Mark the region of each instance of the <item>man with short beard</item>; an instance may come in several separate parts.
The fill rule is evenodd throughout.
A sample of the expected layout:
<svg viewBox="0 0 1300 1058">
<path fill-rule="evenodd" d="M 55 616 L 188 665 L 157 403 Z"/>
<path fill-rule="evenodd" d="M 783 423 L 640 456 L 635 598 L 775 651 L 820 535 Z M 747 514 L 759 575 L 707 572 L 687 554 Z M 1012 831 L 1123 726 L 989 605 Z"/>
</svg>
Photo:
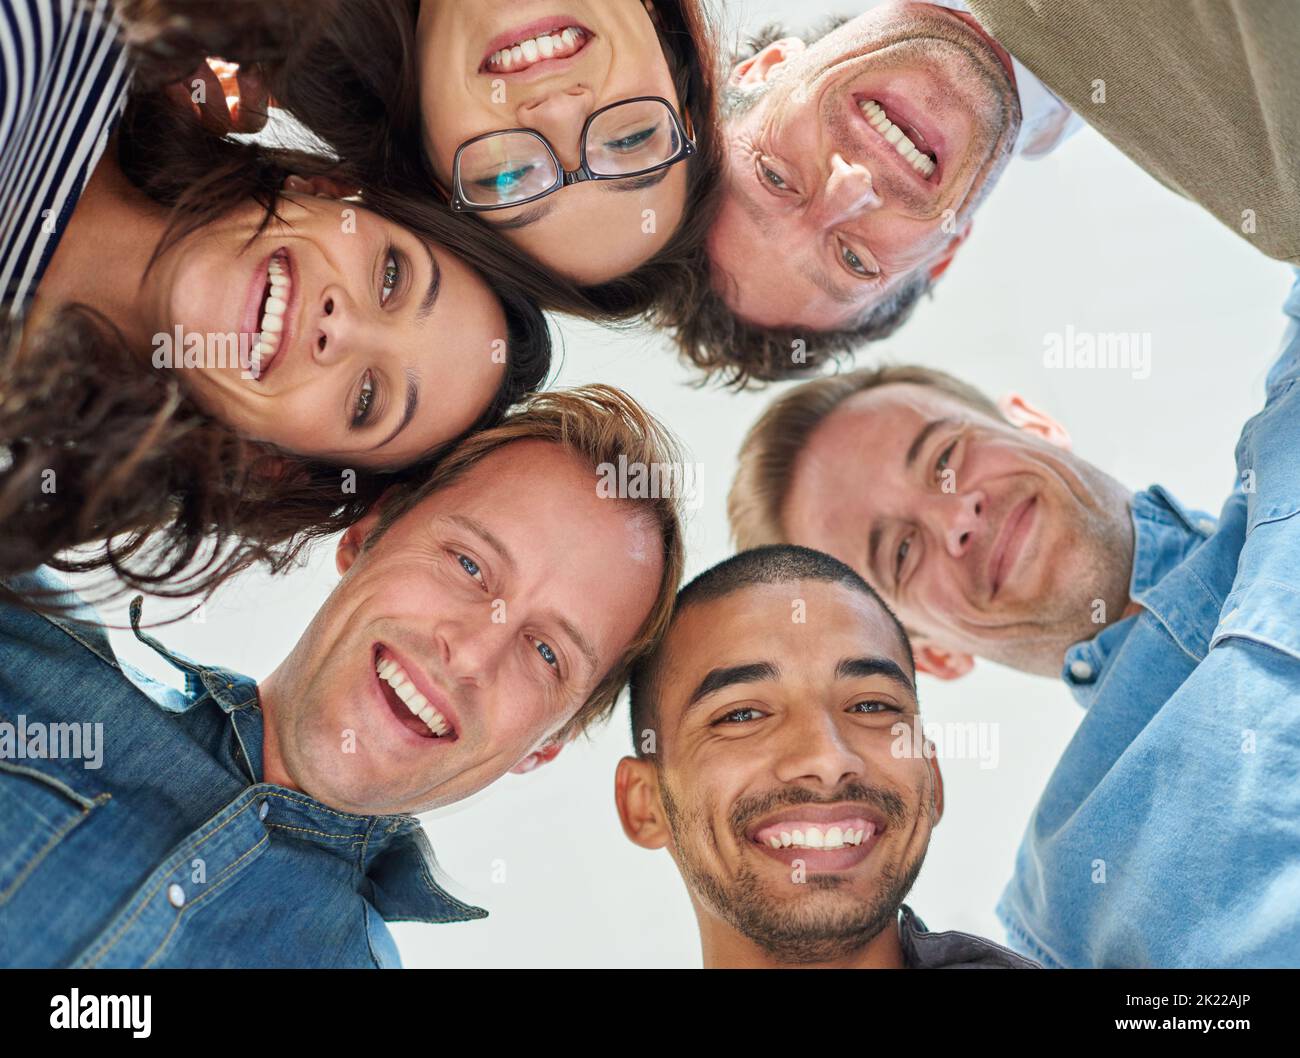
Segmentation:
<svg viewBox="0 0 1300 1058">
<path fill-rule="evenodd" d="M 1300 101 L 1294 67 L 1300 48 L 1300 7 L 1289 0 L 1146 0 L 1142 3 L 1097 4 L 1068 0 L 889 0 L 825 33 L 794 34 L 766 27 L 737 58 L 724 95 L 724 127 L 729 155 L 726 193 L 709 237 L 712 282 L 677 335 L 685 353 L 698 364 L 734 377 L 778 378 L 805 373 L 827 353 L 846 353 L 897 328 L 946 267 L 970 229 L 972 216 L 1013 156 L 1040 158 L 1086 121 L 1158 180 L 1198 204 L 1257 249 L 1277 259 L 1300 263 Z"/>
<path fill-rule="evenodd" d="M 946 679 L 963 676 L 980 656 L 1032 673 L 1061 678 L 1087 712 L 1034 811 L 999 911 L 1015 948 L 1050 966 L 1300 966 L 1300 721 L 1293 706 L 1300 694 L 1300 290 L 1298 279 L 1283 308 L 1288 320 L 1281 353 L 1268 375 L 1266 407 L 1246 424 L 1237 447 L 1238 484 L 1218 519 L 1188 510 L 1159 485 L 1136 493 L 1071 451 L 1065 427 L 1017 394 L 996 402 L 952 376 L 912 366 L 852 372 L 798 386 L 773 403 L 746 437 L 728 505 L 733 532 L 742 548 L 787 541 L 825 550 L 853 566 L 889 602 L 910 632 L 918 669 Z"/>
<path fill-rule="evenodd" d="M 386 921 L 455 922 L 486 916 L 443 890 L 418 813 L 464 800 L 511 771 L 529 771 L 553 759 L 573 736 L 609 714 L 631 663 L 655 643 L 668 619 L 683 560 L 677 497 L 603 496 L 597 486 L 608 464 L 667 465 L 681 461 L 669 433 L 627 395 L 608 386 L 538 394 L 501 424 L 466 439 L 422 479 L 398 485 L 337 543 L 338 584 L 283 662 L 262 681 L 171 653 L 141 631 L 139 599 L 131 606 L 135 634 L 186 675 L 184 691 L 157 684 L 118 662 L 102 628 L 84 608 L 48 617 L 10 604 L 0 610 L 0 964 L 30 967 L 387 967 L 401 964 Z M 100 765 L 86 767 L 31 740 L 27 732 L 96 725 L 105 733 Z M 44 572 L 11 586 L 20 590 L 54 586 Z"/>
<path fill-rule="evenodd" d="M 734 556 L 698 577 L 679 593 L 671 626 L 659 649 L 638 664 L 631 677 L 632 734 L 637 756 L 622 759 L 617 770 L 615 799 L 628 838 L 644 848 L 667 848 L 684 878 L 697 916 L 705 967 L 962 968 L 1029 968 L 1034 964 L 983 938 L 956 932 L 932 933 L 904 902 L 921 867 L 933 828 L 943 814 L 943 783 L 930 743 L 922 742 L 913 661 L 906 635 L 894 616 L 857 574 L 826 554 L 789 546 L 757 549 Z"/>
</svg>

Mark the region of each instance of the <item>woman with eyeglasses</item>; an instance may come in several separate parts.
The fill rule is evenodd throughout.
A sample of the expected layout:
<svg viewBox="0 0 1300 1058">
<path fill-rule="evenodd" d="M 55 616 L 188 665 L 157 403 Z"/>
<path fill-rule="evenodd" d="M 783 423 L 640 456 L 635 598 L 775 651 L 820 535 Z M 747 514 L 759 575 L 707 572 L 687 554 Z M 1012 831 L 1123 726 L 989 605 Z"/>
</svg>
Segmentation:
<svg viewBox="0 0 1300 1058">
<path fill-rule="evenodd" d="M 714 117 L 714 39 L 702 0 L 351 0 L 338 6 L 318 42 L 273 76 L 273 98 L 325 141 L 363 187 L 381 183 L 434 197 L 465 223 L 494 234 L 502 246 L 502 267 L 546 307 L 590 317 L 660 316 L 686 289 L 708 281 L 704 246 L 721 169 Z"/>
<path fill-rule="evenodd" d="M 0 578 L 48 564 L 67 570 L 104 570 L 127 586 L 175 596 L 206 595 L 225 577 L 256 562 L 284 569 L 308 539 L 346 528 L 392 483 L 422 471 L 466 434 L 495 422 L 516 401 L 545 382 L 550 362 L 549 328 L 536 305 L 499 279 L 487 279 L 461 257 L 473 240 L 441 213 L 378 188 L 360 202 L 333 175 L 334 161 L 302 153 L 277 152 L 213 135 L 160 89 L 128 93 L 127 82 L 149 83 L 149 59 L 122 51 L 123 28 L 104 0 L 0 0 L 0 30 L 11 36 L 16 61 L 0 72 L 0 292 Z"/>
</svg>

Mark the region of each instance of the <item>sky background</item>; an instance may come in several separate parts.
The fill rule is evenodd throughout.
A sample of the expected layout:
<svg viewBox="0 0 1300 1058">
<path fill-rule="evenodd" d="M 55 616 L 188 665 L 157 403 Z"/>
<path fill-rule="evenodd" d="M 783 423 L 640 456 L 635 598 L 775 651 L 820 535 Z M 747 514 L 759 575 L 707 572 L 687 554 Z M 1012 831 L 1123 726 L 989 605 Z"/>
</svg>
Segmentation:
<svg viewBox="0 0 1300 1058">
<path fill-rule="evenodd" d="M 859 356 L 857 364 L 916 363 L 945 368 L 995 395 L 1017 390 L 1066 424 L 1078 452 L 1135 490 L 1160 482 L 1186 504 L 1216 513 L 1234 478 L 1233 448 L 1242 423 L 1263 403 L 1263 380 L 1278 344 L 1290 272 L 1157 183 L 1087 128 L 1045 160 L 1013 162 L 977 216 L 973 233 L 936 291 L 899 334 Z M 666 852 L 641 851 L 621 835 L 612 795 L 615 762 L 630 749 L 625 700 L 606 729 L 565 749 L 555 762 L 526 776 L 508 776 L 474 799 L 422 818 L 452 892 L 491 911 L 487 920 L 447 926 L 397 924 L 394 933 L 408 967 L 676 967 L 700 965 L 698 937 L 686 892 Z M 997 766 L 941 758 L 947 806 L 909 903 L 933 929 L 959 929 L 1005 940 L 993 911 L 1033 805 L 1082 714 L 1062 685 L 981 662 L 970 676 L 949 685 L 921 676 L 920 699 L 926 723 L 985 722 L 997 736 Z M 673 426 L 703 469 L 702 504 L 688 523 L 688 578 L 730 554 L 724 502 L 741 436 L 780 387 L 741 395 L 695 387 L 663 336 L 561 321 L 561 386 L 601 380 L 625 388 Z M 318 547 L 304 568 L 274 580 L 252 573 L 226 586 L 202 616 L 162 629 L 162 640 L 182 653 L 262 678 L 281 660 L 336 581 L 331 545 Z M 1152 361 L 1148 378 L 1117 370 L 1047 369 L 1042 362 L 1047 335 L 1076 331 L 1150 333 Z M 746 0 L 727 4 L 731 32 L 777 16 L 797 27 L 869 5 L 812 0 Z M 153 675 L 175 682 L 169 668 L 128 634 L 114 633 L 120 655 Z"/>
</svg>

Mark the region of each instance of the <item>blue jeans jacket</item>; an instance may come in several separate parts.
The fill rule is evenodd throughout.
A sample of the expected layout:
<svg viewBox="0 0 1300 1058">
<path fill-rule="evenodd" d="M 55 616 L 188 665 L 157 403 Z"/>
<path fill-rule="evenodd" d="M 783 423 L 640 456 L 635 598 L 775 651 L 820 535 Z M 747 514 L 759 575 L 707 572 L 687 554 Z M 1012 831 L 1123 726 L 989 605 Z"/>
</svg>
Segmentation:
<svg viewBox="0 0 1300 1058">
<path fill-rule="evenodd" d="M 0 607 L 0 965 L 11 967 L 387 967 L 401 965 L 385 920 L 447 922 L 481 918 L 487 913 L 456 900 L 433 882 L 436 866 L 421 825 L 412 816 L 361 816 L 338 812 L 300 792 L 262 782 L 262 717 L 253 680 L 173 655 L 139 631 L 139 602 L 131 609 L 136 634 L 186 674 L 185 691 L 163 686 L 117 661 L 101 628 L 65 618 L 54 621 L 14 607 Z M 57 588 L 55 579 L 40 573 L 37 582 Z"/>
<path fill-rule="evenodd" d="M 1048 966 L 1300 966 L 1300 516 L 1300 279 L 1285 302 L 1288 324 L 1281 354 L 1268 376 L 1266 407 L 1246 424 L 1236 450 L 1239 480 L 1216 525 L 1202 515 L 1188 514 L 1158 487 L 1134 498 L 1136 547 L 1130 594 L 1144 609 L 1069 650 L 1062 675 L 1087 713 L 1060 761 L 1032 815 L 998 911 L 1013 946 Z"/>
</svg>

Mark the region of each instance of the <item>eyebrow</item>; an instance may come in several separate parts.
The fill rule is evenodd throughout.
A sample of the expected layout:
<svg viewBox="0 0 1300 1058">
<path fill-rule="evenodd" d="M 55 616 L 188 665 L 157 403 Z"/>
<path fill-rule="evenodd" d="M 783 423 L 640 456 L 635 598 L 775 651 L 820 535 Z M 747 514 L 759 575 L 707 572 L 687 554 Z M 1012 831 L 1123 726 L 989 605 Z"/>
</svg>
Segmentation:
<svg viewBox="0 0 1300 1058">
<path fill-rule="evenodd" d="M 896 683 L 915 696 L 915 688 L 913 682 L 899 665 L 888 658 L 863 656 L 843 659 L 837 665 L 835 675 L 837 679 L 860 679 L 880 676 Z"/>
<path fill-rule="evenodd" d="M 699 684 L 687 702 L 688 709 L 704 698 L 728 687 L 740 684 L 779 679 L 779 668 L 770 662 L 754 662 L 735 666 L 716 668 L 710 671 Z"/>
<path fill-rule="evenodd" d="M 936 431 L 955 422 L 952 418 L 940 418 L 929 422 L 920 430 L 912 442 L 905 456 L 905 466 L 910 469 L 915 462 L 921 450 L 931 435 Z"/>
<path fill-rule="evenodd" d="M 446 517 L 449 521 L 478 536 L 499 555 L 505 565 L 513 572 L 517 567 L 513 554 L 500 538 L 495 535 L 481 522 L 469 516 L 452 514 Z M 590 641 L 577 626 L 562 615 L 557 615 L 555 619 L 557 624 L 564 633 L 577 647 L 593 673 L 599 668 L 599 658 Z"/>
<path fill-rule="evenodd" d="M 431 275 L 430 282 L 416 314 L 417 321 L 422 322 L 426 319 L 432 311 L 440 293 L 442 275 L 440 267 L 429 245 L 422 241 L 421 243 L 428 257 Z"/>
<path fill-rule="evenodd" d="M 840 304 L 856 304 L 858 300 L 858 290 L 851 291 L 841 287 L 834 282 L 829 274 L 817 266 L 813 266 L 805 269 L 800 269 L 800 273 L 807 279 L 817 286 L 833 300 Z"/>
<path fill-rule="evenodd" d="M 385 439 L 374 446 L 372 450 L 382 448 L 397 438 L 409 425 L 415 416 L 419 403 L 420 388 L 418 382 L 418 376 L 412 371 L 408 369 L 406 374 L 407 382 L 404 412 L 401 420 L 395 429 Z"/>
<path fill-rule="evenodd" d="M 669 174 L 669 168 L 664 168 L 655 172 L 638 177 L 609 181 L 598 181 L 603 191 L 623 193 L 635 192 L 652 188 L 663 182 Z"/>
<path fill-rule="evenodd" d="M 469 516 L 453 514 L 446 518 L 464 529 L 478 536 L 497 552 L 503 563 L 513 571 L 517 567 L 513 554 L 506 545 L 481 522 Z"/>
<path fill-rule="evenodd" d="M 563 616 L 556 616 L 556 623 L 566 635 L 572 640 L 584 657 L 588 665 L 590 673 L 595 673 L 599 666 L 599 660 L 596 652 L 590 642 L 576 625 Z"/>
</svg>

